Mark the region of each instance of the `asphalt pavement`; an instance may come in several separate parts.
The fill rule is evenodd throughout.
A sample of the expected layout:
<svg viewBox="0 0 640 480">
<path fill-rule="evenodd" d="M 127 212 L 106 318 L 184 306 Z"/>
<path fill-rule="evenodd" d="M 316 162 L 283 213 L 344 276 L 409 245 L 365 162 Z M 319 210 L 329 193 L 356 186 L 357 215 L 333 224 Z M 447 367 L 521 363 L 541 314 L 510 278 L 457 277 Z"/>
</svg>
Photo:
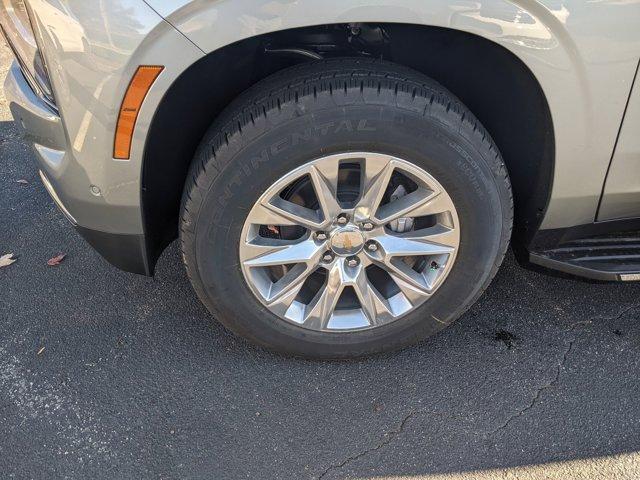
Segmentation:
<svg viewBox="0 0 640 480">
<path fill-rule="evenodd" d="M 0 90 L 0 255 L 13 252 L 19 260 L 0 270 L 0 476 L 4 478 L 69 478 L 348 479 L 458 479 L 528 478 L 640 479 L 640 284 L 598 284 L 549 276 L 519 268 L 510 254 L 493 283 L 479 302 L 452 327 L 423 343 L 402 352 L 353 361 L 316 362 L 287 358 L 264 351 L 228 333 L 202 306 L 190 286 L 175 244 L 163 254 L 154 279 L 121 272 L 108 264 L 79 237 L 49 199 L 37 175 L 30 148 L 20 139 Z M 0 48 L 0 78 L 9 66 L 9 54 Z M 59 266 L 49 266 L 46 261 L 61 252 L 67 255 Z"/>
</svg>

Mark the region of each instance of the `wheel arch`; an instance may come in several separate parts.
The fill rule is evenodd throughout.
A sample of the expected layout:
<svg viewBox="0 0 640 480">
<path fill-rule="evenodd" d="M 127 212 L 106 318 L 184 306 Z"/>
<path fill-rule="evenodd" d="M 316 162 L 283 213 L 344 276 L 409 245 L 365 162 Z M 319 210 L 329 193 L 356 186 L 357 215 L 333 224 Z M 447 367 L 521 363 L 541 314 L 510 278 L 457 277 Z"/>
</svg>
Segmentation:
<svg viewBox="0 0 640 480">
<path fill-rule="evenodd" d="M 371 46 L 374 51 L 360 53 L 378 56 L 415 69 L 435 79 L 459 97 L 484 125 L 500 149 L 512 180 L 516 209 L 515 230 L 519 243 L 525 243 L 540 224 L 550 196 L 555 163 L 555 145 L 553 123 L 547 99 L 536 77 L 520 58 L 506 48 L 482 36 L 454 29 L 403 23 L 360 23 L 361 28 L 382 28 L 388 44 Z M 219 113 L 242 91 L 275 71 L 303 61 L 311 61 L 308 53 L 335 56 L 353 55 L 352 51 L 318 52 L 318 45 L 310 46 L 320 33 L 330 32 L 327 38 L 334 38 L 336 44 L 344 39 L 338 38 L 351 28 L 347 23 L 288 29 L 249 37 L 210 52 L 183 72 L 166 92 L 152 118 L 145 144 L 142 169 L 142 210 L 149 263 L 152 267 L 167 244 L 177 236 L 181 195 L 188 168 L 197 147 L 204 134 Z M 296 53 L 268 53 L 269 45 L 278 47 L 270 50 L 302 50 Z M 419 43 L 421 50 L 417 52 L 415 48 Z"/>
</svg>

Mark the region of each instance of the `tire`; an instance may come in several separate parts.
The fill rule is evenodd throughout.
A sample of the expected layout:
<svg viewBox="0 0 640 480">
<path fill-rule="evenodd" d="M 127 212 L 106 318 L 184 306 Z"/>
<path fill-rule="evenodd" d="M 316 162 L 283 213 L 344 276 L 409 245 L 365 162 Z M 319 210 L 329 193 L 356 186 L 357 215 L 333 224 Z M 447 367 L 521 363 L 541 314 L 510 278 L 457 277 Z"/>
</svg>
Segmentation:
<svg viewBox="0 0 640 480">
<path fill-rule="evenodd" d="M 315 358 L 345 358 L 398 349 L 435 334 L 465 312 L 489 285 L 504 257 L 512 229 L 513 207 L 511 188 L 506 168 L 492 139 L 468 109 L 444 87 L 418 72 L 388 62 L 366 59 L 336 59 L 303 64 L 281 71 L 262 81 L 234 100 L 212 125 L 198 149 L 186 181 L 181 209 L 180 239 L 184 262 L 195 291 L 211 313 L 231 331 L 257 344 L 279 352 Z M 307 329 L 279 318 L 261 303 L 245 281 L 239 259 L 239 243 L 247 215 L 260 196 L 277 180 L 315 157 L 347 151 L 372 151 L 403 158 L 429 173 L 445 188 L 454 203 L 460 223 L 460 238 L 456 258 L 445 280 L 427 301 L 397 320 L 375 328 L 335 333 Z"/>
</svg>

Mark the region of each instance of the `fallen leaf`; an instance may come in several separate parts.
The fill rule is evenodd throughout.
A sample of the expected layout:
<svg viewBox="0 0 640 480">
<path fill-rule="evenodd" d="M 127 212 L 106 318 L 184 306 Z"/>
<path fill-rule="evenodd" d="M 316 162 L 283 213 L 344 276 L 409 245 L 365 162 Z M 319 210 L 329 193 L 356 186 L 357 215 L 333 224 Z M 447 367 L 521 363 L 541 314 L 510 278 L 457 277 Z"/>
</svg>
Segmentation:
<svg viewBox="0 0 640 480">
<path fill-rule="evenodd" d="M 46 262 L 50 266 L 58 266 L 63 261 L 67 254 L 63 254 L 61 253 L 56 256 L 53 257 Z"/>
<path fill-rule="evenodd" d="M 22 184 L 28 184 L 29 182 L 25 179 L 19 179 L 15 182 Z"/>
<path fill-rule="evenodd" d="M 40 355 L 45 349 L 44 345 L 43 347 L 42 347 L 38 350 L 37 355 Z"/>
<path fill-rule="evenodd" d="M 0 256 L 0 267 L 5 267 L 13 263 L 18 259 L 14 258 L 14 253 L 10 253 Z"/>
</svg>

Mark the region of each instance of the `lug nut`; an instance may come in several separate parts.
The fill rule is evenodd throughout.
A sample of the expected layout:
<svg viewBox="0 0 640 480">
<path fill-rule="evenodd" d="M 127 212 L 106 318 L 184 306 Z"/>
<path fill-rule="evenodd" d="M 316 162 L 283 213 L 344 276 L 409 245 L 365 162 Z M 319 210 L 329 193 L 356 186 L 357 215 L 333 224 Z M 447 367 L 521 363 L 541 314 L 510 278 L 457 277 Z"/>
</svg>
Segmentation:
<svg viewBox="0 0 640 480">
<path fill-rule="evenodd" d="M 362 228 L 366 231 L 369 231 L 373 229 L 374 227 L 373 223 L 369 222 L 365 222 L 362 224 Z"/>
<path fill-rule="evenodd" d="M 337 218 L 337 223 L 341 225 L 344 225 L 348 223 L 348 219 L 347 215 L 343 214 L 340 214 Z"/>
<path fill-rule="evenodd" d="M 328 263 L 332 261 L 334 257 L 333 253 L 329 252 L 328 252 L 324 254 L 322 258 L 323 262 Z"/>
<path fill-rule="evenodd" d="M 347 265 L 350 267 L 354 267 L 358 266 L 359 262 L 359 261 L 357 257 L 350 257 L 345 261 L 347 261 Z"/>
<path fill-rule="evenodd" d="M 324 241 L 327 240 L 327 234 L 324 232 L 317 232 L 315 236 L 316 240 L 320 241 Z"/>
<path fill-rule="evenodd" d="M 371 241 L 367 243 L 366 247 L 368 251 L 373 252 L 377 251 L 378 250 L 378 246 L 376 242 L 372 241 Z"/>
</svg>

